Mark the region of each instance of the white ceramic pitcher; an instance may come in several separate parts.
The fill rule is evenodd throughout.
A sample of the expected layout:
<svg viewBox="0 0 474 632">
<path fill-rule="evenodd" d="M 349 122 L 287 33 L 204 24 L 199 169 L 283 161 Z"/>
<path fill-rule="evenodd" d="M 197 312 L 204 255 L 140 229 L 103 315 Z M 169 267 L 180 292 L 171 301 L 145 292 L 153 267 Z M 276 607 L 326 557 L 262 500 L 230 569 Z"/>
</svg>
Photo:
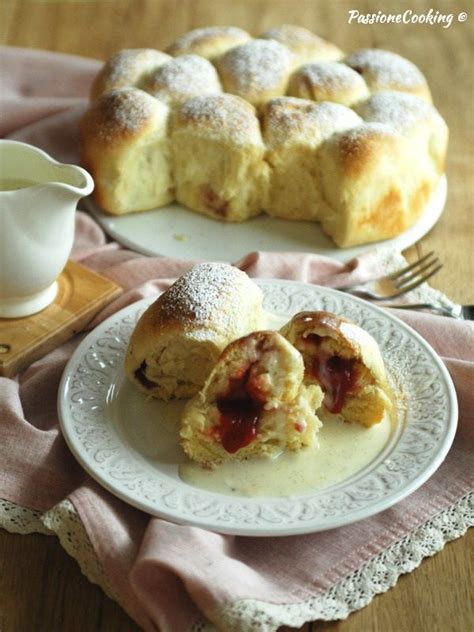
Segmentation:
<svg viewBox="0 0 474 632">
<path fill-rule="evenodd" d="M 23 317 L 40 311 L 53 301 L 57 292 L 57 279 L 66 263 L 72 248 L 74 233 L 76 204 L 80 198 L 91 193 L 94 187 L 92 177 L 80 167 L 58 163 L 42 150 L 21 142 L 0 139 L 0 317 L 5 318 Z"/>
</svg>

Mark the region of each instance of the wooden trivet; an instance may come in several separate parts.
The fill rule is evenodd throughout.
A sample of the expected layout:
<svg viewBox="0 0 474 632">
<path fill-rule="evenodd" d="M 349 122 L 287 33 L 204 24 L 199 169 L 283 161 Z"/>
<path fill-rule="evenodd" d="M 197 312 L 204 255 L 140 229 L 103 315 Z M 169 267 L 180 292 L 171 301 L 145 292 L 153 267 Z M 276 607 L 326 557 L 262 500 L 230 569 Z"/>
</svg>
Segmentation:
<svg viewBox="0 0 474 632">
<path fill-rule="evenodd" d="M 0 319 L 0 376 L 12 377 L 32 363 L 63 343 L 84 328 L 101 309 L 122 293 L 122 288 L 108 279 L 72 261 L 68 262 L 58 279 L 58 292 L 54 302 L 40 312 L 29 317 L 10 319 Z"/>
</svg>

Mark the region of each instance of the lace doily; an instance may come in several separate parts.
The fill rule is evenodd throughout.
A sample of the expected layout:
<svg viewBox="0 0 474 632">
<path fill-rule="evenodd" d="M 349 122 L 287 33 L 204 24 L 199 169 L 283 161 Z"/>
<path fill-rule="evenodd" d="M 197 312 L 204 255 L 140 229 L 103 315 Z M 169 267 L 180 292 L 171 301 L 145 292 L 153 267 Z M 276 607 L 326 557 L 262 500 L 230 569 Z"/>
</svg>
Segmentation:
<svg viewBox="0 0 474 632">
<path fill-rule="evenodd" d="M 375 595 L 382 593 L 395 585 L 400 575 L 414 570 L 425 557 L 431 556 L 443 549 L 446 543 L 463 535 L 469 527 L 474 525 L 474 494 L 469 494 L 396 543 L 389 547 L 323 594 L 296 604 L 275 604 L 254 600 L 241 600 L 220 611 L 213 613 L 212 617 L 219 630 L 251 630 L 255 632 L 273 632 L 281 625 L 300 626 L 309 621 L 318 619 L 329 620 L 344 619 L 351 613 L 369 604 Z M 39 533 L 57 536 L 66 552 L 78 562 L 82 572 L 90 581 L 99 585 L 110 598 L 120 603 L 103 570 L 81 521 L 72 503 L 66 499 L 44 514 L 21 506 L 6 500 L 0 500 L 0 526 L 11 532 L 20 534 Z M 217 627 L 203 618 L 193 625 L 189 632 L 215 632 Z"/>
</svg>

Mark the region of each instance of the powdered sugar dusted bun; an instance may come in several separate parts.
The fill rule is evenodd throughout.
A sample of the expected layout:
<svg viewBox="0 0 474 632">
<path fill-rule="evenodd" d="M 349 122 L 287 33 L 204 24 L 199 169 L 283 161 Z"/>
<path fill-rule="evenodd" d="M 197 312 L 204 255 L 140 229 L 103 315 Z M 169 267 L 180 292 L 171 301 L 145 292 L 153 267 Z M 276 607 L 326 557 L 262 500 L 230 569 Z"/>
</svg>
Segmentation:
<svg viewBox="0 0 474 632">
<path fill-rule="evenodd" d="M 317 60 L 336 60 L 342 58 L 344 54 L 337 46 L 317 36 L 310 31 L 303 27 L 285 24 L 280 26 L 275 27 L 265 32 L 261 37 L 265 39 L 272 39 L 284 45 L 293 52 L 299 64 Z"/>
<path fill-rule="evenodd" d="M 168 55 L 160 51 L 152 49 L 126 49 L 114 54 L 104 65 L 94 82 L 91 91 L 91 101 L 95 100 L 105 93 L 117 88 L 128 87 L 137 87 L 141 89 L 149 74 L 168 61 L 172 58 Z"/>
<path fill-rule="evenodd" d="M 259 288 L 245 273 L 230 265 L 221 263 L 205 263 L 196 265 L 183 275 L 149 307 L 140 319 L 130 339 L 125 362 L 126 373 L 130 380 L 146 393 L 161 399 L 182 398 L 192 396 L 201 388 L 223 349 L 232 341 L 262 326 L 262 294 Z"/>
<path fill-rule="evenodd" d="M 315 103 L 311 101 L 290 97 L 279 97 L 268 102 L 262 112 L 263 139 L 267 147 L 266 161 L 270 164 L 269 190 L 266 207 L 266 212 L 271 215 L 290 219 L 317 220 L 322 204 L 321 187 L 319 173 L 316 167 L 318 160 L 318 152 L 322 143 L 336 133 L 360 125 L 363 121 L 350 109 L 335 103 Z"/>
<path fill-rule="evenodd" d="M 287 93 L 292 96 L 308 99 L 319 102 L 330 101 L 344 105 L 351 106 L 367 98 L 370 94 L 367 86 L 362 76 L 346 65 L 336 62 L 327 61 L 307 64 L 297 69 L 290 78 Z"/>
<path fill-rule="evenodd" d="M 112 214 L 120 214 L 148 209 L 165 204 L 173 199 L 167 132 L 169 108 L 141 90 L 134 88 L 121 88 L 106 93 L 87 111 L 81 122 L 81 163 L 93 176 L 96 186 L 96 200 L 102 208 Z"/>
<path fill-rule="evenodd" d="M 209 468 L 232 459 L 241 460 L 256 456 L 273 456 L 286 449 L 297 450 L 312 444 L 320 423 L 314 412 L 322 401 L 322 391 L 316 386 L 305 387 L 302 382 L 304 370 L 302 357 L 298 351 L 275 331 L 258 331 L 232 342 L 223 352 L 200 393 L 188 403 L 183 413 L 181 430 L 182 446 L 189 457 Z"/>
<path fill-rule="evenodd" d="M 259 105 L 271 98 L 285 94 L 288 79 L 295 61 L 294 57 L 287 47 L 274 40 L 254 39 L 242 45 L 232 49 L 215 61 L 225 91 L 239 96 L 254 105 Z"/>
<path fill-rule="evenodd" d="M 425 169 L 423 178 L 431 183 L 431 188 L 435 186 L 438 179 L 444 171 L 449 131 L 447 125 L 434 107 L 419 97 L 404 93 L 387 91 L 377 93 L 357 107 L 357 111 L 366 121 L 383 123 L 389 125 L 412 141 L 416 150 L 418 165 L 418 175 Z"/>
<path fill-rule="evenodd" d="M 412 63 L 399 55 L 392 52 L 378 49 L 361 49 L 348 56 L 344 62 L 363 76 L 370 90 L 374 92 L 389 90 L 412 93 L 431 103 L 431 94 L 425 78 L 419 69 Z"/>
<path fill-rule="evenodd" d="M 192 54 L 199 55 L 208 59 L 212 59 L 224 53 L 231 48 L 242 44 L 251 39 L 250 35 L 241 29 L 236 27 L 217 26 L 194 29 L 186 33 L 173 42 L 167 49 L 167 53 L 173 56 Z"/>
<path fill-rule="evenodd" d="M 324 392 L 324 409 L 331 414 L 341 414 L 344 420 L 370 426 L 381 421 L 391 406 L 385 368 L 378 344 L 370 334 L 355 324 L 334 314 L 322 311 L 298 313 L 281 330 L 281 334 L 301 352 L 305 366 L 305 384 L 318 384 Z"/>
<path fill-rule="evenodd" d="M 144 89 L 158 99 L 170 104 L 182 102 L 194 96 L 210 94 L 217 94 L 223 91 L 216 71 L 213 65 L 205 59 L 196 55 L 184 55 L 174 59 L 163 65 L 150 75 L 144 85 Z"/>
<path fill-rule="evenodd" d="M 172 160 L 175 177 L 176 198 L 191 209 L 226 221 L 242 221 L 260 212 L 264 205 L 268 176 L 268 166 L 264 159 L 265 148 L 262 141 L 259 124 L 254 109 L 250 104 L 236 96 L 224 94 L 215 96 L 196 97 L 185 102 L 176 112 L 172 120 L 171 131 Z"/>
<path fill-rule="evenodd" d="M 416 220 L 426 200 L 424 193 L 430 189 L 427 183 L 418 181 L 416 177 L 417 171 L 418 150 L 412 147 L 408 140 L 390 126 L 379 123 L 364 123 L 364 124 L 334 135 L 324 143 L 319 153 L 322 193 L 325 204 L 321 209 L 320 216 L 323 229 L 342 247 L 391 237 L 400 234 Z"/>
<path fill-rule="evenodd" d="M 112 214 L 157 208 L 175 199 L 192 210 L 223 221 L 240 222 L 264 212 L 288 219 L 321 221 L 323 230 L 342 248 L 399 236 L 420 217 L 444 170 L 448 134 L 446 124 L 430 104 L 431 99 L 426 80 L 416 66 L 393 52 L 364 48 L 340 60 L 341 51 L 300 26 L 284 25 L 268 30 L 260 39 L 253 39 L 238 27 L 211 27 L 192 31 L 177 40 L 169 49 L 175 57 L 149 49 L 130 49 L 114 55 L 97 77 L 92 96 L 114 91 L 114 96 L 86 115 L 81 140 L 84 165 L 94 171 L 96 201 Z M 309 100 L 325 107 L 297 106 L 291 99 Z M 162 105 L 154 107 L 141 90 L 146 90 Z M 135 92 L 115 93 L 124 84 Z M 167 105 L 173 112 L 168 120 Z"/>
</svg>

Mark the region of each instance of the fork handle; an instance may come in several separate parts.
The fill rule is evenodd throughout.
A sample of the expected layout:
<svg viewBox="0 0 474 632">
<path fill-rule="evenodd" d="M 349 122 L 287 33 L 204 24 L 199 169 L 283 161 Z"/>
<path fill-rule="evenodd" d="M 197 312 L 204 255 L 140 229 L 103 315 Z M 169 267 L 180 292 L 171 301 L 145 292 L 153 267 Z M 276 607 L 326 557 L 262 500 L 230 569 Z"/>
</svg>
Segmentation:
<svg viewBox="0 0 474 632">
<path fill-rule="evenodd" d="M 336 288 L 340 291 L 353 295 L 360 298 L 376 301 L 382 300 L 386 300 L 392 297 L 380 296 L 369 290 L 362 287 L 357 286 L 348 287 Z"/>
<path fill-rule="evenodd" d="M 462 320 L 464 319 L 461 313 L 457 314 L 454 310 L 440 305 L 436 305 L 429 303 L 414 303 L 410 304 L 383 304 L 379 307 L 386 307 L 398 309 L 416 310 L 423 309 L 428 309 L 443 315 L 457 319 Z"/>
</svg>

